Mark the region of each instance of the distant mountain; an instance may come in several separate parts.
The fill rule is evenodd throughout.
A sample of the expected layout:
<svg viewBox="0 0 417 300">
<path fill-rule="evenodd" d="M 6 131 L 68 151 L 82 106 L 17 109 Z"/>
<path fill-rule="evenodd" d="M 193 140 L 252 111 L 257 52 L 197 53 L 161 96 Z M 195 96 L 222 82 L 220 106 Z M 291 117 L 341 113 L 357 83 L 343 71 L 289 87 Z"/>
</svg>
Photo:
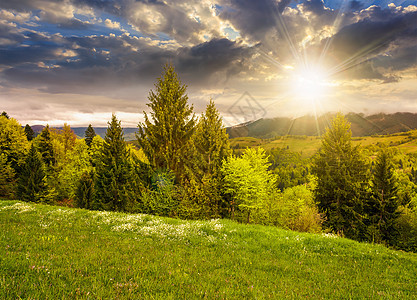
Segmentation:
<svg viewBox="0 0 417 300">
<path fill-rule="evenodd" d="M 315 136 L 323 134 L 333 118 L 335 114 L 328 113 L 317 118 L 313 116 L 305 116 L 293 119 L 283 117 L 267 119 L 260 119 L 256 121 L 246 123 L 227 128 L 227 132 L 231 138 L 238 137 L 244 137 L 271 138 L 276 136 L 291 135 L 300 135 Z M 417 128 L 417 113 L 405 113 L 383 114 L 383 113 L 367 116 L 363 114 L 350 113 L 345 116 L 351 124 L 352 136 L 369 136 L 377 134 L 389 134 L 409 131 Z"/>
</svg>

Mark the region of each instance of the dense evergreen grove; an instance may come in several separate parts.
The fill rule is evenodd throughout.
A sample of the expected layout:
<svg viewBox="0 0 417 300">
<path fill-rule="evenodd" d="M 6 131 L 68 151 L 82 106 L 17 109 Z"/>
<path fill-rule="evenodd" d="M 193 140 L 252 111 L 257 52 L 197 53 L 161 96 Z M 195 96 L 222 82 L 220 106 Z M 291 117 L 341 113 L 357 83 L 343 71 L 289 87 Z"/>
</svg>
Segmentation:
<svg viewBox="0 0 417 300">
<path fill-rule="evenodd" d="M 140 149 L 125 142 L 121 122 L 112 114 L 104 140 L 96 134 L 90 123 L 83 138 L 78 140 L 68 124 L 61 131 L 46 126 L 37 137 L 29 125 L 23 127 L 5 112 L 0 115 L 0 197 L 28 201 L 75 206 L 86 209 L 137 212 L 192 219 L 229 218 L 239 221 L 271 225 L 293 230 L 313 232 L 330 232 L 357 240 L 375 242 L 410 251 L 417 251 L 417 154 L 404 155 L 395 148 L 374 145 L 370 147 L 353 146 L 349 122 L 339 113 L 322 137 L 321 147 L 311 159 L 302 159 L 299 154 L 286 149 L 247 149 L 242 153 L 233 153 L 220 115 L 213 101 L 209 102 L 204 113 L 197 119 L 189 102 L 186 89 L 171 66 L 167 66 L 148 97 L 150 112 L 145 114 L 144 123 L 139 123 L 137 137 Z"/>
</svg>

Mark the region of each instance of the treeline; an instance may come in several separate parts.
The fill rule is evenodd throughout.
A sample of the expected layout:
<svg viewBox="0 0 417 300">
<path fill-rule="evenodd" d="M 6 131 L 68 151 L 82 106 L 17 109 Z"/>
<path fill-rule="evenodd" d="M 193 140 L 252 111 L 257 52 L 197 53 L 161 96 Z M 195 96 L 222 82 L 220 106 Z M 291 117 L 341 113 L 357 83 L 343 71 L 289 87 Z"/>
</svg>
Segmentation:
<svg viewBox="0 0 417 300">
<path fill-rule="evenodd" d="M 312 159 L 302 159 L 299 154 L 286 149 L 273 149 L 267 152 L 260 148 L 249 148 L 239 155 L 233 154 L 221 117 L 212 100 L 198 119 L 188 103 L 186 89 L 171 66 L 167 66 L 148 96 L 150 113 L 144 113 L 144 123 L 139 123 L 137 137 L 140 150 L 125 142 L 120 121 L 113 114 L 104 139 L 96 135 L 91 125 L 87 128 L 84 139 L 78 139 L 67 124 L 61 130 L 46 126 L 36 138 L 28 124 L 25 128 L 4 112 L 0 118 L 0 197 L 44 203 L 72 205 L 88 209 L 147 213 L 165 216 L 195 219 L 230 218 L 243 222 L 271 225 L 293 230 L 313 232 L 330 232 L 358 240 L 382 243 L 409 251 L 417 251 L 416 171 L 414 169 L 415 159 L 413 155 L 399 159 L 399 153 L 384 147 L 364 148 L 352 145 L 350 125 L 342 115 L 337 116 L 322 138 L 322 147 Z"/>
</svg>

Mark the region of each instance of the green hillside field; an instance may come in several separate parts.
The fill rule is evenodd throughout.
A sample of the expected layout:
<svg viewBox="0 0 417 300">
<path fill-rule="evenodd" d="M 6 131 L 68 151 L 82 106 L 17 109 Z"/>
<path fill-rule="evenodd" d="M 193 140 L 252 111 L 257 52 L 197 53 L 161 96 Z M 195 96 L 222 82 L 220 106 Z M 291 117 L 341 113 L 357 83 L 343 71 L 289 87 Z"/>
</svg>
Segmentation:
<svg viewBox="0 0 417 300">
<path fill-rule="evenodd" d="M 271 139 L 263 139 L 251 137 L 240 137 L 231 139 L 230 142 L 233 149 L 242 150 L 248 147 L 261 147 L 267 150 L 274 148 L 287 148 L 292 151 L 301 153 L 302 157 L 307 158 L 315 154 L 321 144 L 321 138 L 316 136 L 279 136 Z M 399 133 L 387 135 L 377 135 L 365 137 L 353 137 L 352 140 L 354 145 L 360 144 L 365 147 L 373 145 L 379 145 L 384 144 L 390 147 L 396 147 L 401 150 L 404 154 L 415 152 L 417 153 L 417 131 L 411 131 L 404 133 Z"/>
<path fill-rule="evenodd" d="M 389 250 L 383 246 L 357 242 L 327 234 L 310 234 L 287 231 L 272 227 L 238 224 L 230 220 L 186 221 L 139 214 L 128 214 L 92 211 L 4 200 L 0 202 L 0 299 L 197 299 L 201 298 L 214 299 L 281 299 L 285 298 L 336 299 L 417 299 L 417 254 Z"/>
</svg>

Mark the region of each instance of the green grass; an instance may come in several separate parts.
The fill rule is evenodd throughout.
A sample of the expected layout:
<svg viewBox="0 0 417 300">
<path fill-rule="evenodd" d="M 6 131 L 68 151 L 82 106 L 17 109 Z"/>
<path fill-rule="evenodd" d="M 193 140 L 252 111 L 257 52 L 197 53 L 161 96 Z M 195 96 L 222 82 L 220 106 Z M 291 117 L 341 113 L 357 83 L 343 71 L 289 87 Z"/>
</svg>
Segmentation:
<svg viewBox="0 0 417 300">
<path fill-rule="evenodd" d="M 138 214 L 132 215 L 118 213 L 98 212 L 9 201 L 0 201 L 0 299 L 60 299 L 64 298 L 107 299 L 191 299 L 206 298 L 211 299 L 284 298 L 343 299 L 417 299 L 417 254 L 390 250 L 382 246 L 355 242 L 333 236 L 306 234 L 282 230 L 271 227 L 237 224 L 229 220 L 195 221 L 185 221 Z"/>
<path fill-rule="evenodd" d="M 284 136 L 273 139 L 263 139 L 251 137 L 243 137 L 230 139 L 231 147 L 237 149 L 244 149 L 248 147 L 261 147 L 267 150 L 274 148 L 287 148 L 291 151 L 301 153 L 301 158 L 308 158 L 314 155 L 321 145 L 321 141 L 320 137 L 312 136 Z M 392 147 L 396 147 L 401 150 L 404 154 L 417 152 L 417 131 L 411 131 L 404 133 L 400 133 L 388 135 L 378 135 L 363 137 L 352 137 L 353 146 L 359 144 L 365 147 L 373 145 L 382 144 Z"/>
</svg>

